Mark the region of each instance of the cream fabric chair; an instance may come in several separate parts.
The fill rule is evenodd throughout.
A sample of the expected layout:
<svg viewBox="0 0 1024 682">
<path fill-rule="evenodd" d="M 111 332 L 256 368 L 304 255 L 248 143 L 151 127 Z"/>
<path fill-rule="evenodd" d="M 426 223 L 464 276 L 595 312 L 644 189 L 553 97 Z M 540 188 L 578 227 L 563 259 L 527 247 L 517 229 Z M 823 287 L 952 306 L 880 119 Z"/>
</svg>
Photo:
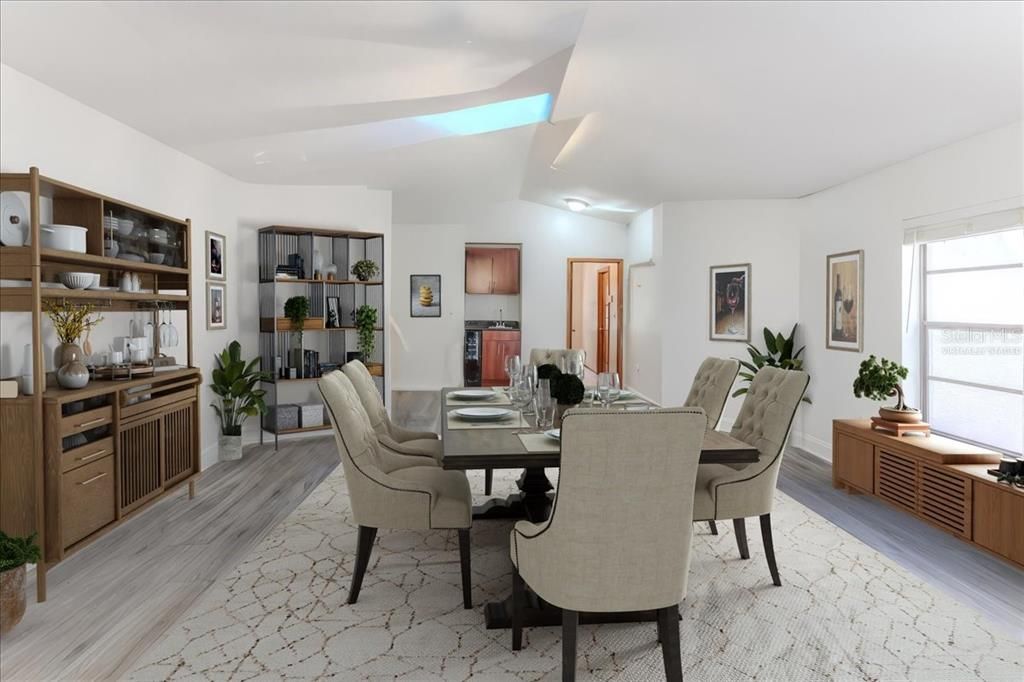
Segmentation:
<svg viewBox="0 0 1024 682">
<path fill-rule="evenodd" d="M 557 492 L 549 519 L 543 525 L 519 521 L 511 532 L 510 553 L 516 571 L 513 577 L 513 649 L 521 649 L 524 583 L 533 589 L 539 598 L 563 610 L 563 679 L 575 679 L 575 641 L 579 612 L 612 612 L 657 610 L 667 679 L 681 680 L 678 608 L 686 594 L 692 531 L 692 498 L 689 492 L 695 481 L 707 419 L 701 408 L 672 408 L 638 412 L 598 409 L 578 409 L 567 412 L 561 428 L 561 465 Z"/>
<path fill-rule="evenodd" d="M 720 464 L 701 464 L 697 476 L 693 516 L 695 520 L 733 520 L 740 554 L 743 559 L 749 558 L 746 536 L 745 518 L 759 516 L 764 547 L 773 583 L 781 585 L 773 548 L 770 514 L 783 454 L 795 414 L 808 385 L 809 375 L 805 372 L 766 367 L 759 370 L 751 384 L 738 416 L 731 431 L 732 436 L 759 449 L 759 461 L 738 469 Z"/>
<path fill-rule="evenodd" d="M 533 348 L 530 353 L 530 363 L 539 366 L 545 364 L 553 364 L 558 365 L 563 360 L 567 363 L 571 357 L 577 357 L 581 365 L 585 363 L 585 351 L 576 349 L 561 349 Z"/>
<path fill-rule="evenodd" d="M 355 568 L 348 598 L 349 604 L 356 603 L 378 529 L 458 529 L 464 607 L 471 608 L 470 548 L 469 530 L 472 520 L 472 499 L 467 478 L 463 472 L 444 470 L 432 463 L 425 464 L 423 456 L 413 456 L 392 451 L 378 439 L 353 385 L 343 372 L 335 371 L 321 378 L 319 385 L 331 422 L 339 451 L 349 493 L 353 518 L 359 528 Z"/>
<path fill-rule="evenodd" d="M 716 429 L 720 420 L 732 386 L 738 373 L 739 365 L 738 360 L 709 357 L 702 362 L 693 380 L 689 394 L 684 405 L 702 407 L 708 416 L 708 429 Z M 714 520 L 708 522 L 710 530 L 713 535 L 719 534 Z"/>
<path fill-rule="evenodd" d="M 436 433 L 408 430 L 393 423 L 388 415 L 379 392 L 367 368 L 358 359 L 344 363 L 342 370 L 354 387 L 370 420 L 373 429 L 383 444 L 393 450 L 406 454 L 430 457 L 439 464 L 443 456 L 442 445 Z"/>
</svg>

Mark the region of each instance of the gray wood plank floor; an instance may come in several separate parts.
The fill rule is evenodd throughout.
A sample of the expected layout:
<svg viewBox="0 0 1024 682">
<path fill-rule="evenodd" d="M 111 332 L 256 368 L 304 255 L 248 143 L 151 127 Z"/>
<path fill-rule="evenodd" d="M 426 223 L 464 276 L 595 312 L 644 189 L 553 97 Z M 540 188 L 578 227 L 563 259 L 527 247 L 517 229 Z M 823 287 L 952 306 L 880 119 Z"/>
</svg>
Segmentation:
<svg viewBox="0 0 1024 682">
<path fill-rule="evenodd" d="M 339 462 L 332 437 L 286 442 L 276 454 L 271 446 L 251 446 L 242 461 L 219 463 L 208 470 L 199 481 L 196 499 L 189 501 L 184 488 L 51 570 L 48 602 L 30 605 L 24 621 L 0 643 L 0 679 L 113 679 L 127 672 L 141 653 L 154 642 L 186 611 L 213 582 L 229 572 L 264 535 L 287 515 Z M 832 488 L 829 464 L 794 448 L 784 460 L 779 485 L 783 491 L 906 568 L 914 574 L 1011 631 L 1024 632 L 1024 572 L 872 498 L 848 495 Z M 412 428 L 436 428 L 439 401 L 435 393 L 395 393 L 393 408 L 396 421 Z M 473 475 L 472 486 L 479 491 L 483 476 Z M 720 533 L 731 533 L 730 524 L 719 524 Z"/>
</svg>

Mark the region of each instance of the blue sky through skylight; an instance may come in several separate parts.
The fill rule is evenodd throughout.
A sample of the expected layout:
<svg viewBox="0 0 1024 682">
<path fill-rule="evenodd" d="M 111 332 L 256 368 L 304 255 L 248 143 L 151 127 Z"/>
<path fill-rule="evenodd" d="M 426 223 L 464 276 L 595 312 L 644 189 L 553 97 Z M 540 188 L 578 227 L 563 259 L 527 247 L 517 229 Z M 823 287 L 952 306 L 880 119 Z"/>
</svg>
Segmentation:
<svg viewBox="0 0 1024 682">
<path fill-rule="evenodd" d="M 415 117 L 416 121 L 429 126 L 447 135 L 472 135 L 518 127 L 545 121 L 549 118 L 552 104 L 552 96 L 548 93 L 538 95 L 493 103 L 452 111 Z"/>
</svg>

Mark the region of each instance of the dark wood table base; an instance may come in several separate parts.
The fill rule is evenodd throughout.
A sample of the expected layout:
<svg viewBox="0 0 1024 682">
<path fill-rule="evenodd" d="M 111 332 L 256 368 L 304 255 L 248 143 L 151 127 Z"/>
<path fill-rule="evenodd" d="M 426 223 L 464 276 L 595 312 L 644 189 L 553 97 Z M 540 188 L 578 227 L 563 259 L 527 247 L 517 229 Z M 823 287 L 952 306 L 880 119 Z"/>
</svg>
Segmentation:
<svg viewBox="0 0 1024 682">
<path fill-rule="evenodd" d="M 548 518 L 554 497 L 550 494 L 554 487 L 547 477 L 543 468 L 526 468 L 517 482 L 520 493 L 513 494 L 504 499 L 496 498 L 489 500 L 482 505 L 474 506 L 473 519 L 478 520 L 505 519 L 526 519 L 535 523 L 543 522 Z"/>
</svg>

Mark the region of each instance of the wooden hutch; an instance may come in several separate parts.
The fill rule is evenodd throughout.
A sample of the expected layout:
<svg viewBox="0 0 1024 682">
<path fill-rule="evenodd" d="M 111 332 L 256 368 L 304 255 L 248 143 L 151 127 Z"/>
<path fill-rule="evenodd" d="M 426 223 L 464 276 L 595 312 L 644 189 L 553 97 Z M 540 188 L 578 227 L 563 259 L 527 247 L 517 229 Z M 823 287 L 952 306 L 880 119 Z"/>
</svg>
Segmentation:
<svg viewBox="0 0 1024 682">
<path fill-rule="evenodd" d="M 0 311 L 31 313 L 31 338 L 5 338 L 14 353 L 30 340 L 34 393 L 0 401 L 0 529 L 15 536 L 36 533 L 44 557 L 37 567 L 37 598 L 45 600 L 47 566 L 59 562 L 170 491 L 188 482 L 190 496 L 194 495 L 194 481 L 200 470 L 199 371 L 193 364 L 190 220 L 171 217 L 40 175 L 34 167 L 28 173 L 0 173 L 0 191 L 25 193 L 29 198 L 29 246 L 0 246 Z M 60 389 L 46 372 L 42 334 L 45 300 L 91 303 L 99 313 L 146 311 L 157 330 L 161 311 L 186 311 L 187 327 L 177 366 L 155 368 L 133 378 L 117 380 L 94 378 L 81 390 Z M 48 208 L 52 223 L 87 227 L 86 253 L 40 248 L 41 209 Z M 56 283 L 59 272 L 99 273 L 102 289 L 68 289 Z M 128 260 L 105 255 L 104 238 L 119 242 L 123 249 L 163 253 L 157 258 Z M 104 216 L 133 221 L 137 227 L 131 234 L 105 233 Z M 141 293 L 124 292 L 115 288 L 124 272 L 136 273 L 141 281 Z M 160 356 L 159 334 L 153 333 L 153 358 Z M 151 242 L 152 228 L 167 236 Z"/>
</svg>

